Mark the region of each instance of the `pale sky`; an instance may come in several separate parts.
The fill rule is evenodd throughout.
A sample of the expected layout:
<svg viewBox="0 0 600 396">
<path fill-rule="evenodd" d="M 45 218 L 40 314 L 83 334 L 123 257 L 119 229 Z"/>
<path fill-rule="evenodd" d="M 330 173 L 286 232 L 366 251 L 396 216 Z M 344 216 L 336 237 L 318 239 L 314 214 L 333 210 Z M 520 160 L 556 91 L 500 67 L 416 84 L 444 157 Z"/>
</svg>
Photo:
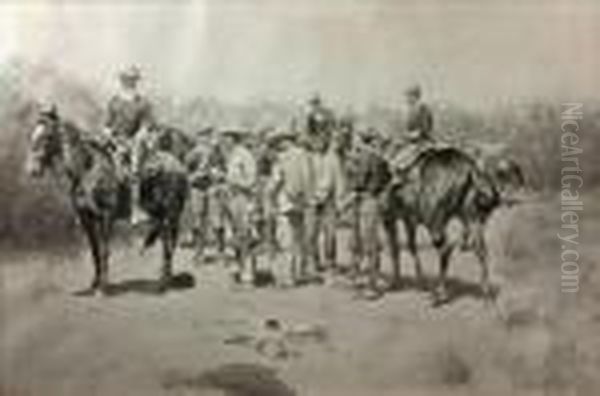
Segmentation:
<svg viewBox="0 0 600 396">
<path fill-rule="evenodd" d="M 401 99 L 403 90 L 410 82 L 421 82 L 430 99 L 454 101 L 472 107 L 484 107 L 508 98 L 545 97 L 565 99 L 597 97 L 599 84 L 600 2 L 583 0 L 434 1 L 420 0 L 332 0 L 285 1 L 281 0 L 128 1 L 106 0 L 84 1 L 5 0 L 0 6 L 0 62 L 15 55 L 35 62 L 48 61 L 104 90 L 113 89 L 116 71 L 125 65 L 135 63 L 142 67 L 149 90 L 184 98 L 195 95 L 214 96 L 224 100 L 242 102 L 257 98 L 276 100 L 299 100 L 317 89 L 333 102 L 361 106 L 372 102 L 392 105 Z"/>
</svg>

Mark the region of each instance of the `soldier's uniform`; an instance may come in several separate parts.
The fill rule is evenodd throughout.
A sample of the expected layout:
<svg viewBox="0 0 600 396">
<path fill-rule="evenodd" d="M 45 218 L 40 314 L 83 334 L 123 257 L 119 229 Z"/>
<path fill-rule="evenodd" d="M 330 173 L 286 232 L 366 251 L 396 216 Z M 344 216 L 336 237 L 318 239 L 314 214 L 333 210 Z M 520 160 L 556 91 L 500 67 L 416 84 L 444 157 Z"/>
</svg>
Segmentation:
<svg viewBox="0 0 600 396">
<path fill-rule="evenodd" d="M 433 144 L 432 133 L 434 125 L 432 112 L 426 104 L 420 101 L 420 88 L 414 87 L 407 91 L 407 95 L 415 95 L 417 98 L 416 102 L 410 105 L 406 122 L 406 140 L 396 153 L 393 159 L 394 170 L 401 171 L 407 170 L 423 152 L 432 148 Z"/>
<path fill-rule="evenodd" d="M 142 155 L 144 136 L 148 129 L 156 124 L 150 102 L 138 93 L 137 93 L 129 97 L 119 94 L 112 97 L 109 102 L 105 126 L 110 132 L 111 136 L 123 151 L 120 153 L 124 156 L 120 160 L 120 165 L 126 165 L 124 170 L 134 174 L 139 171 L 139 163 Z"/>
<path fill-rule="evenodd" d="M 118 172 L 121 178 L 129 183 L 131 187 L 132 202 L 134 210 L 134 217 L 141 217 L 141 211 L 138 207 L 139 203 L 139 177 L 140 165 L 143 158 L 151 149 L 148 145 L 147 133 L 156 123 L 150 101 L 140 94 L 135 88 L 137 81 L 141 78 L 139 70 L 134 66 L 120 73 L 121 80 L 124 85 L 127 80 L 133 87 L 125 89 L 111 98 L 108 104 L 105 126 L 105 131 L 116 146 L 115 155 Z"/>
<path fill-rule="evenodd" d="M 349 190 L 354 194 L 351 207 L 352 221 L 352 229 L 350 243 L 350 249 L 352 253 L 352 261 L 355 272 L 359 270 L 362 259 L 367 258 L 371 270 L 377 271 L 379 266 L 379 256 L 381 248 L 379 237 L 379 229 L 381 225 L 381 214 L 383 209 L 380 195 L 392 176 L 380 151 L 371 142 L 378 138 L 375 131 L 365 131 L 360 137 L 360 141 L 354 145 L 348 167 Z"/>
<path fill-rule="evenodd" d="M 328 196 L 322 196 L 328 194 L 327 188 L 331 187 L 331 182 L 333 178 L 334 159 L 328 157 L 328 151 L 336 126 L 336 121 L 333 111 L 323 105 L 320 98 L 317 94 L 309 101 L 310 107 L 306 119 L 302 144 L 307 148 L 306 154 L 311 163 L 311 168 L 315 170 L 314 175 L 316 190 L 316 195 L 311 198 L 311 205 L 306 213 L 308 247 L 310 255 L 316 266 L 320 267 L 320 256 L 318 246 L 319 235 L 328 221 L 332 223 L 335 211 Z M 327 258 L 333 260 L 331 256 L 336 254 L 331 232 L 327 232 Z"/>
</svg>

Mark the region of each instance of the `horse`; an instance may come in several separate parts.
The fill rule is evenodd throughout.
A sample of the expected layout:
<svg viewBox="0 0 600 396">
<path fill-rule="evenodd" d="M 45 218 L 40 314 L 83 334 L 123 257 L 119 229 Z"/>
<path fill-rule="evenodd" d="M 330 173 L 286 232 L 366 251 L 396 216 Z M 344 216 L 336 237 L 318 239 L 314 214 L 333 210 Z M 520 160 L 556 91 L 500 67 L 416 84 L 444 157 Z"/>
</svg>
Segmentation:
<svg viewBox="0 0 600 396">
<path fill-rule="evenodd" d="M 459 149 L 452 147 L 439 149 L 431 149 L 419 155 L 410 169 L 400 177 L 395 174 L 383 194 L 382 219 L 393 266 L 393 285 L 400 286 L 401 280 L 397 226 L 397 220 L 401 219 L 405 225 L 408 249 L 414 259 L 417 279 L 422 280 L 423 273 L 417 250 L 416 233 L 418 225 L 425 225 L 439 256 L 439 276 L 434 295 L 437 301 L 442 302 L 448 300 L 447 285 L 447 273 L 454 246 L 447 237 L 447 227 L 451 219 L 458 217 L 468 229 L 473 239 L 474 250 L 481 268 L 481 289 L 486 297 L 490 295 L 488 260 L 488 253 L 484 233 L 485 223 L 492 213 L 501 203 L 500 195 L 492 179 L 476 163 L 474 159 Z"/>
<path fill-rule="evenodd" d="M 34 178 L 42 177 L 48 171 L 59 177 L 64 177 L 72 206 L 88 241 L 94 267 L 94 274 L 90 287 L 81 294 L 106 293 L 110 291 L 108 277 L 111 235 L 116 221 L 128 217 L 130 204 L 129 186 L 119 173 L 117 165 L 108 146 L 79 128 L 75 124 L 60 117 L 56 108 L 40 110 L 31 135 L 26 162 L 26 170 Z M 148 248 L 160 238 L 163 248 L 163 262 L 159 286 L 159 292 L 166 291 L 172 278 L 172 262 L 177 242 L 179 221 L 188 192 L 187 178 L 184 170 L 176 165 L 177 161 L 164 152 L 145 161 L 140 172 L 141 206 L 149 215 L 149 231 L 144 241 L 144 248 Z"/>
<path fill-rule="evenodd" d="M 197 143 L 194 138 L 181 129 L 167 124 L 159 124 L 154 126 L 155 132 L 154 130 L 155 135 L 159 136 L 166 151 L 170 152 L 172 154 L 181 162 L 185 162 L 187 155 L 196 147 Z"/>
</svg>

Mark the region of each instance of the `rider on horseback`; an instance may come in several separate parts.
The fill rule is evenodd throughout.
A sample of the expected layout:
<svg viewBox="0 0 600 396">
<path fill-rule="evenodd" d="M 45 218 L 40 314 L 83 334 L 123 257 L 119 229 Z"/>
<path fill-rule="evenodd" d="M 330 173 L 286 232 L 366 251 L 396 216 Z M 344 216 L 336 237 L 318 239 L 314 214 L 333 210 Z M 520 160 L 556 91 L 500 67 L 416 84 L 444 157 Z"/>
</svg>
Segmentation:
<svg viewBox="0 0 600 396">
<path fill-rule="evenodd" d="M 413 85 L 405 91 L 408 107 L 408 111 L 406 123 L 406 138 L 402 142 L 393 159 L 394 170 L 398 172 L 403 173 L 409 169 L 420 155 L 433 147 L 432 131 L 434 125 L 432 112 L 427 104 L 422 101 L 422 92 L 419 85 Z"/>
<path fill-rule="evenodd" d="M 114 144 L 116 163 L 121 177 L 130 183 L 131 198 L 131 221 L 134 225 L 144 221 L 146 217 L 145 213 L 140 207 L 140 164 L 146 136 L 155 123 L 151 102 L 138 91 L 138 85 L 141 78 L 140 70 L 136 66 L 132 66 L 119 73 L 120 91 L 110 99 L 108 106 L 107 117 L 105 124 L 105 132 Z"/>
</svg>

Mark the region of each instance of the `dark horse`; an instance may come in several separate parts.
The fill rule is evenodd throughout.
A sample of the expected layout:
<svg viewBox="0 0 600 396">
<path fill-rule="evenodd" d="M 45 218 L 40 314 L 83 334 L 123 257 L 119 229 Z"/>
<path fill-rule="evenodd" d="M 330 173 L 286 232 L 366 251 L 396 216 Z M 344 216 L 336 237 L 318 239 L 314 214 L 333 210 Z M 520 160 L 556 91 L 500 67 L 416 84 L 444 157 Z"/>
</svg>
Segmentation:
<svg viewBox="0 0 600 396">
<path fill-rule="evenodd" d="M 399 246 L 397 236 L 397 220 L 402 219 L 406 227 L 408 248 L 415 261 L 417 279 L 421 279 L 422 275 L 421 265 L 417 250 L 416 233 L 418 225 L 424 225 L 430 233 L 432 243 L 438 252 L 440 263 L 439 283 L 435 296 L 442 300 L 447 298 L 446 277 L 452 252 L 455 246 L 448 239 L 447 230 L 449 222 L 454 218 L 459 219 L 467 229 L 472 241 L 474 251 L 482 268 L 481 289 L 486 296 L 489 292 L 488 254 L 484 234 L 484 227 L 493 210 L 500 205 L 500 196 L 492 179 L 478 167 L 475 161 L 465 153 L 455 148 L 445 148 L 427 151 L 418 157 L 413 165 L 407 173 L 393 179 L 382 194 L 383 204 L 383 221 L 388 241 L 394 273 L 394 281 L 398 286 L 400 278 Z"/>
<path fill-rule="evenodd" d="M 109 244 L 115 221 L 127 217 L 129 213 L 129 189 L 122 176 L 120 177 L 112 155 L 106 145 L 82 131 L 70 122 L 62 120 L 54 107 L 40 112 L 34 129 L 30 137 L 30 146 L 27 159 L 27 172 L 34 177 L 41 177 L 47 169 L 56 175 L 66 179 L 71 203 L 88 240 L 95 270 L 93 280 L 88 291 L 91 295 L 97 291 L 106 292 L 108 288 L 108 273 L 110 249 Z M 184 205 L 188 188 L 186 175 L 182 168 L 174 165 L 178 161 L 155 161 L 153 166 L 142 166 L 140 186 L 141 190 L 141 205 L 150 215 L 150 229 L 145 241 L 146 248 L 159 239 L 163 242 L 163 264 L 159 287 L 160 292 L 166 290 L 172 277 L 172 261 L 177 242 L 179 221 Z"/>
</svg>

